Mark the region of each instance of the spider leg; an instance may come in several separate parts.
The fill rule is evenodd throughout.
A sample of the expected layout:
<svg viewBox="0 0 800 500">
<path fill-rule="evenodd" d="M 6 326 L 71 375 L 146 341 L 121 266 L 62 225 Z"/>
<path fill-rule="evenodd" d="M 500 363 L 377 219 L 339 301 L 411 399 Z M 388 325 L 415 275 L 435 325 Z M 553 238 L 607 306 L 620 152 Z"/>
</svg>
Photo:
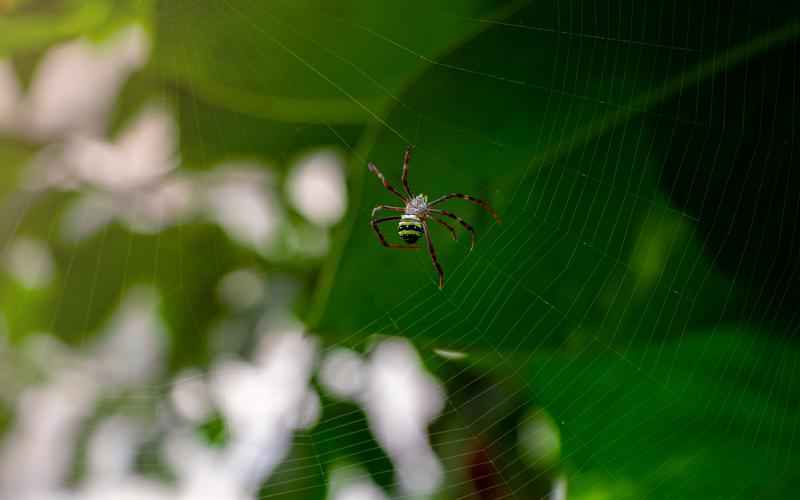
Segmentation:
<svg viewBox="0 0 800 500">
<path fill-rule="evenodd" d="M 413 194 L 409 186 L 408 181 L 409 165 L 411 157 L 411 152 L 414 146 L 408 146 L 404 153 L 402 175 L 402 183 L 409 198 L 413 198 Z"/>
<path fill-rule="evenodd" d="M 502 223 L 499 217 L 493 210 L 489 203 L 469 195 L 458 193 L 450 193 L 435 200 L 429 203 L 430 208 L 431 207 L 450 199 L 462 199 L 478 205 L 488 212 L 498 223 Z"/>
<path fill-rule="evenodd" d="M 368 166 L 369 171 L 376 175 L 383 184 L 386 189 L 400 198 L 404 203 L 408 203 L 408 199 L 399 192 L 388 182 L 384 176 L 379 170 L 373 163 L 369 163 Z"/>
<path fill-rule="evenodd" d="M 470 232 L 471 238 L 471 244 L 470 251 L 474 248 L 476 238 L 476 234 L 474 228 L 468 223 L 458 216 L 452 213 L 445 210 L 437 209 L 432 209 L 431 212 L 433 213 L 440 214 L 453 219 L 460 223 L 464 228 Z"/>
<path fill-rule="evenodd" d="M 438 285 L 439 289 L 442 289 L 444 285 L 444 272 L 437 258 L 435 250 L 430 233 L 428 227 L 426 220 L 422 222 L 424 229 L 425 234 L 427 241 L 428 251 L 431 257 L 434 266 L 439 276 Z"/>
<path fill-rule="evenodd" d="M 371 219 L 370 224 L 377 236 L 379 240 L 382 245 L 388 248 L 405 249 L 416 249 L 420 247 L 413 245 L 404 245 L 400 244 L 388 243 L 385 239 L 379 228 L 379 224 L 386 222 L 393 221 L 398 221 L 403 218 L 399 216 L 393 216 L 376 219 Z"/>
<path fill-rule="evenodd" d="M 449 224 L 439 219 L 434 217 L 429 217 L 433 220 L 439 224 L 445 227 L 451 234 L 454 240 L 457 240 L 457 237 L 455 229 Z"/>
<path fill-rule="evenodd" d="M 405 213 L 405 209 L 401 207 L 397 207 L 386 205 L 379 205 L 375 207 L 374 207 L 372 211 L 371 216 L 373 218 L 375 218 L 376 213 L 381 210 L 385 210 L 395 212 Z"/>
</svg>

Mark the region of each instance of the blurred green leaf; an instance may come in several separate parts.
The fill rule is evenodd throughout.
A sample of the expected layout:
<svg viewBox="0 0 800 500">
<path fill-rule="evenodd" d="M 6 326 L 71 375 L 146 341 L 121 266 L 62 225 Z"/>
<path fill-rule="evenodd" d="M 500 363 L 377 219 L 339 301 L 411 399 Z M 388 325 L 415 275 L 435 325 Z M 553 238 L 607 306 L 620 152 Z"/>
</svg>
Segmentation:
<svg viewBox="0 0 800 500">
<path fill-rule="evenodd" d="M 190 92 L 176 91 L 172 97 L 179 125 L 183 167 L 190 169 L 201 169 L 208 168 L 219 162 L 233 160 L 253 160 L 274 170 L 284 172 L 288 170 L 296 156 L 313 148 L 332 147 L 346 150 L 356 143 L 363 130 L 361 125 L 342 125 L 332 126 L 313 124 L 304 125 L 279 121 L 229 110 L 225 108 L 209 104 Z"/>
<path fill-rule="evenodd" d="M 108 0 L 63 0 L 43 2 L 27 2 L 8 14 L 0 17 L 0 57 L 20 52 L 41 49 L 55 42 L 69 38 L 84 35 L 97 36 L 111 32 L 123 24 L 135 18 L 145 11 L 150 1 L 135 0 L 135 2 L 121 1 L 112 2 Z"/>
<path fill-rule="evenodd" d="M 415 338 L 422 347 L 464 350 L 486 345 L 505 350 L 529 349 L 543 345 L 582 344 L 595 335 L 626 346 L 678 335 L 692 325 L 714 323 L 736 309 L 739 291 L 716 270 L 696 234 L 694 218 L 671 206 L 659 187 L 664 150 L 674 128 L 685 124 L 647 110 L 679 90 L 725 67 L 683 48 L 656 44 L 657 31 L 652 43 L 631 44 L 513 28 L 550 15 L 538 5 L 479 35 L 429 70 L 400 97 L 401 104 L 386 119 L 387 126 L 374 129 L 361 143 L 353 160 L 353 211 L 341 233 L 342 241 L 324 273 L 311 322 L 320 331 L 343 340 L 368 324 L 390 325 L 387 332 Z M 395 185 L 399 186 L 401 156 L 407 140 L 416 144 L 410 172 L 411 189 L 434 196 L 452 192 L 469 193 L 492 202 L 506 222 L 497 226 L 481 209 L 460 200 L 446 205 L 476 227 L 479 241 L 472 253 L 464 233 L 456 245 L 438 225 L 430 228 L 448 281 L 443 291 L 436 290 L 436 274 L 425 251 L 395 251 L 380 247 L 368 224 L 371 208 L 381 203 L 400 204 L 366 169 L 367 160 L 375 162 Z M 734 46 L 718 58 L 733 65 L 750 52 Z M 754 51 L 780 38 L 745 42 Z M 396 228 L 387 223 L 383 230 L 395 242 Z"/>
<path fill-rule="evenodd" d="M 24 164 L 31 159 L 33 152 L 31 147 L 6 140 L 0 140 L 0 162 L 4 167 L 0 172 L 0 199 L 5 201 L 13 197 L 17 190 L 20 180 L 20 173 Z M 1 224 L 8 224 L 9 221 L 4 218 Z"/>
<path fill-rule="evenodd" d="M 197 433 L 205 443 L 212 447 L 219 448 L 223 448 L 228 444 L 229 440 L 228 430 L 225 421 L 219 413 L 214 413 L 214 414 L 198 426 L 196 430 Z"/>
<path fill-rule="evenodd" d="M 383 107 L 408 80 L 424 66 L 426 59 L 435 59 L 455 43 L 484 26 L 473 18 L 495 15 L 495 2 L 490 0 L 472 0 L 455 3 L 439 10 L 426 1 L 400 2 L 366 2 L 350 0 L 333 5 L 315 0 L 262 2 L 247 0 L 219 2 L 178 1 L 160 2 L 158 11 L 156 63 L 159 69 L 176 79 L 182 87 L 211 103 L 232 110 L 287 122 L 350 123 L 375 119 Z M 515 8 L 521 2 L 509 2 L 501 7 L 501 11 Z M 385 57 L 387 50 L 393 52 L 393 58 Z M 398 45 L 409 50 L 396 51 Z"/>
<path fill-rule="evenodd" d="M 692 333 L 659 346 L 633 349 L 622 354 L 597 341 L 576 353 L 544 351 L 526 359 L 514 358 L 514 363 L 525 364 L 530 396 L 549 411 L 561 427 L 563 457 L 569 482 L 570 499 L 686 498 L 791 498 L 798 480 L 796 431 L 800 424 L 800 389 L 796 372 L 800 357 L 797 347 L 761 333 L 720 329 Z"/>
</svg>

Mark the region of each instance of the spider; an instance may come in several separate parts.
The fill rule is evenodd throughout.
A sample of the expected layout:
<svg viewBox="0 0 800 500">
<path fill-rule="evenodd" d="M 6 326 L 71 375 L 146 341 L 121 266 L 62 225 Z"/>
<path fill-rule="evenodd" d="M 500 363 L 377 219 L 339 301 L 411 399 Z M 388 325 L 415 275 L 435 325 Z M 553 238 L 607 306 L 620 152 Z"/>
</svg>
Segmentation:
<svg viewBox="0 0 800 500">
<path fill-rule="evenodd" d="M 402 175 L 402 182 L 406 195 L 402 194 L 393 187 L 375 165 L 370 162 L 368 168 L 382 182 L 384 187 L 403 201 L 404 206 L 400 207 L 385 205 L 378 205 L 372 211 L 370 224 L 382 245 L 388 248 L 403 249 L 419 249 L 415 244 L 420 237 L 425 236 L 427 241 L 427 248 L 439 277 L 438 285 L 441 290 L 444 285 L 444 272 L 437 258 L 429 230 L 427 219 L 432 220 L 447 229 L 455 240 L 457 238 L 455 228 L 441 218 L 447 217 L 456 221 L 465 229 L 470 232 L 471 240 L 470 250 L 475 247 L 475 231 L 473 227 L 457 215 L 446 210 L 434 208 L 438 204 L 451 199 L 462 199 L 477 204 L 485 210 L 500 224 L 500 219 L 488 203 L 466 194 L 456 193 L 447 194 L 429 202 L 427 196 L 423 194 L 413 194 L 409 187 L 408 180 L 409 163 L 411 158 L 412 145 L 404 151 Z M 396 244 L 387 242 L 380 230 L 379 224 L 392 221 L 398 221 L 398 233 L 400 237 L 407 244 Z M 395 216 L 376 218 L 376 212 L 383 210 L 402 213 L 402 216 Z"/>
</svg>

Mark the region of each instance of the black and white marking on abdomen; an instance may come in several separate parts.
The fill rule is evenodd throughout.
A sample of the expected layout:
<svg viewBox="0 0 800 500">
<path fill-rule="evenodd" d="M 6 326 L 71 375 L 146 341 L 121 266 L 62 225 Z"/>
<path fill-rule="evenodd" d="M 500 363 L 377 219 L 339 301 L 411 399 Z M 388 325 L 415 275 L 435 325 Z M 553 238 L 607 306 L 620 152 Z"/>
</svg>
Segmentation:
<svg viewBox="0 0 800 500">
<path fill-rule="evenodd" d="M 404 215 L 398 225 L 398 234 L 404 241 L 410 244 L 416 243 L 416 242 L 424 233 L 424 228 L 419 218 L 412 215 Z"/>
</svg>

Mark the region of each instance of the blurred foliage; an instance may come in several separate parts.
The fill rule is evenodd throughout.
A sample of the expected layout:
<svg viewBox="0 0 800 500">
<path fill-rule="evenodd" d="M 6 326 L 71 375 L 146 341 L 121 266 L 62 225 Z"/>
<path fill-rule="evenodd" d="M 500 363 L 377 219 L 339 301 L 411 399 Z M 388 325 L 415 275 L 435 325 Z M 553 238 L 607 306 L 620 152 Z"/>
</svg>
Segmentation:
<svg viewBox="0 0 800 500">
<path fill-rule="evenodd" d="M 151 0 L 126 0 L 110 2 L 106 0 L 5 0 L 6 5 L 0 4 L 0 14 L 7 14 L 0 18 L 0 56 L 16 55 L 44 48 L 53 43 L 78 36 L 89 36 L 93 38 L 100 38 L 133 21 L 142 19 L 149 11 Z"/>
<path fill-rule="evenodd" d="M 798 476 L 796 464 L 795 431 L 800 423 L 800 388 L 795 370 L 800 357 L 797 346 L 759 337 L 756 332 L 719 330 L 687 332 L 685 338 L 620 353 L 594 342 L 577 353 L 540 353 L 527 361 L 531 395 L 561 423 L 564 453 L 575 498 L 700 498 L 711 492 L 720 497 L 785 498 Z"/>
<path fill-rule="evenodd" d="M 433 59 L 476 30 L 476 23 L 464 22 L 463 18 L 480 17 L 492 14 L 494 1 L 470 0 L 440 8 L 423 1 L 384 3 L 353 1 L 338 2 L 334 5 L 316 0 L 281 1 L 251 2 L 177 1 L 160 3 L 157 15 L 157 34 L 160 46 L 155 62 L 163 71 L 202 98 L 226 108 L 291 123 L 361 123 L 378 115 L 382 108 L 425 64 L 425 58 Z M 414 53 L 393 53 L 391 59 L 382 56 L 395 45 L 401 45 Z"/>
<path fill-rule="evenodd" d="M 77 245 L 58 239 L 60 215 L 75 195 L 60 193 L 38 197 L 16 189 L 39 144 L 11 137 L 0 140 L 0 234 L 4 243 L 21 234 L 49 241 L 59 273 L 45 290 L 28 290 L 9 278 L 0 282 L 0 301 L 12 342 L 48 330 L 77 345 L 91 339 L 131 285 L 152 282 L 163 292 L 163 313 L 170 330 L 170 370 L 209 363 L 216 353 L 208 333 L 225 312 L 214 293 L 222 276 L 245 265 L 292 276 L 304 283 L 294 308 L 327 343 L 363 347 L 372 333 L 410 337 L 454 396 L 468 387 L 486 399 L 455 396 L 434 440 L 448 468 L 448 493 L 469 494 L 470 469 L 460 459 L 484 452 L 513 491 L 541 495 L 540 479 L 565 474 L 571 498 L 790 498 L 797 479 L 795 432 L 800 412 L 796 368 L 800 354 L 793 339 L 752 327 L 761 317 L 752 303 L 772 299 L 769 280 L 753 291 L 737 272 L 757 219 L 734 214 L 727 228 L 741 229 L 722 267 L 716 245 L 730 234 L 714 226 L 719 213 L 701 210 L 719 178 L 693 188 L 694 172 L 736 164 L 738 137 L 719 136 L 691 145 L 694 134 L 728 125 L 702 103 L 729 71 L 778 47 L 791 46 L 797 63 L 798 6 L 779 2 L 733 9 L 694 2 L 448 2 L 197 1 L 32 0 L 0 3 L 0 56 L 9 57 L 27 80 L 47 46 L 84 34 L 97 41 L 130 21 L 139 21 L 154 37 L 150 63 L 127 82 L 114 113 L 112 131 L 117 132 L 143 104 L 155 99 L 169 103 L 179 125 L 182 169 L 201 171 L 228 160 L 259 160 L 281 186 L 295 158 L 313 148 L 332 146 L 348 154 L 349 213 L 332 234 L 332 250 L 326 259 L 266 259 L 230 240 L 219 228 L 196 220 L 155 234 L 134 234 L 116 223 Z M 395 185 L 399 185 L 402 150 L 412 143 L 411 188 L 431 196 L 460 191 L 491 201 L 504 220 L 501 226 L 473 205 L 453 200 L 448 207 L 476 226 L 478 243 L 471 253 L 465 233 L 455 243 L 437 226 L 432 234 L 448 281 L 440 292 L 427 253 L 393 252 L 379 246 L 367 223 L 373 206 L 396 201 L 365 168 L 373 160 Z M 302 498 L 325 496 L 326 471 L 345 460 L 362 465 L 383 488 L 393 483 L 390 461 L 371 436 L 364 417 L 353 405 L 324 399 L 322 422 L 299 436 L 289 459 L 263 487 L 263 495 Z M 534 414 L 559 426 L 561 456 L 537 470 L 514 441 L 524 416 Z M 759 204 L 765 196 L 752 178 L 732 205 Z M 465 366 L 429 354 L 434 348 L 467 352 Z M 225 423 L 214 419 L 199 431 L 217 445 Z M 793 121 L 770 135 L 796 147 Z M 771 176 L 765 153 L 757 149 L 752 168 Z M 794 205 L 772 217 L 797 218 Z M 793 233 L 787 254 L 798 256 Z M 784 165 L 798 157 L 780 156 Z"/>
</svg>

